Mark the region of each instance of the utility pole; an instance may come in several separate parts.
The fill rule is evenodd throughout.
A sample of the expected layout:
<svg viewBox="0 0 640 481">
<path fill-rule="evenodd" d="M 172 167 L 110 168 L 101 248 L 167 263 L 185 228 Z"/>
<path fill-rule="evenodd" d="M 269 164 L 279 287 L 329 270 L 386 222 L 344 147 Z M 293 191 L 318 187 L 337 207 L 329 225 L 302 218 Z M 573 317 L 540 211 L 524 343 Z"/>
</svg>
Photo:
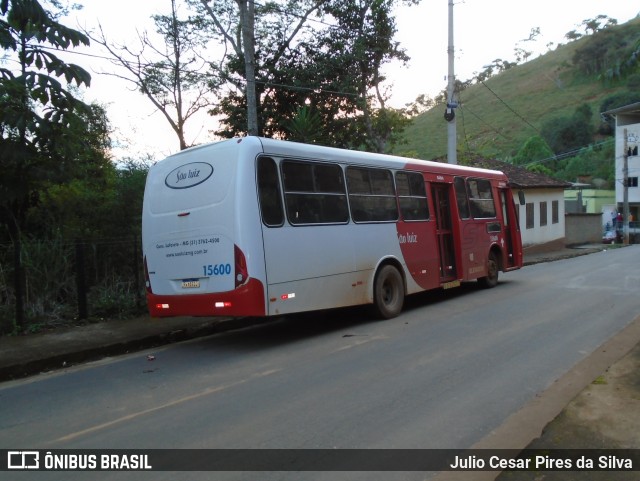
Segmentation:
<svg viewBox="0 0 640 481">
<path fill-rule="evenodd" d="M 257 109 L 256 82 L 256 76 L 255 71 L 256 67 L 255 52 L 255 9 L 254 0 L 243 0 L 238 2 L 240 14 L 243 47 L 244 52 L 246 87 L 245 93 L 247 102 L 247 135 L 252 136 L 257 136 L 259 132 Z"/>
<path fill-rule="evenodd" d="M 447 107 L 444 115 L 445 119 L 448 123 L 448 151 L 447 158 L 449 164 L 457 164 L 457 132 L 455 114 L 455 110 L 457 103 L 454 96 L 455 83 L 454 64 L 453 25 L 453 0 L 448 0 L 448 77 L 447 100 Z"/>
<path fill-rule="evenodd" d="M 623 245 L 629 245 L 629 216 L 630 212 L 629 205 L 629 195 L 628 190 L 629 186 L 628 165 L 628 157 L 627 130 L 626 127 L 623 131 L 623 238 L 624 236 Z"/>
</svg>

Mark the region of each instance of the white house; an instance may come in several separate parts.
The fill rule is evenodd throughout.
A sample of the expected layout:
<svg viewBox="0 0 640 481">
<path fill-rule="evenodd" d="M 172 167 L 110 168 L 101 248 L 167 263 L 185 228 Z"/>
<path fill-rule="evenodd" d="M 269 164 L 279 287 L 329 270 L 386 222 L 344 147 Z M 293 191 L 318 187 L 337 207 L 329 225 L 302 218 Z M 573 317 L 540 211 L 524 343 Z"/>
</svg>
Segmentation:
<svg viewBox="0 0 640 481">
<path fill-rule="evenodd" d="M 640 190 L 638 182 L 640 175 L 640 102 L 601 113 L 614 116 L 616 121 L 615 134 L 615 167 L 616 189 L 616 202 L 621 212 L 624 200 L 624 160 L 626 155 L 628 166 L 628 200 L 631 214 L 634 220 L 638 221 L 640 212 Z"/>
<path fill-rule="evenodd" d="M 564 189 L 571 187 L 570 183 L 530 171 L 524 168 L 496 160 L 482 159 L 476 159 L 471 162 L 473 166 L 499 170 L 503 171 L 509 178 L 509 184 L 517 201 L 519 190 L 524 193 L 525 205 L 519 205 L 519 220 L 523 247 L 544 246 L 548 245 L 559 246 L 565 246 L 565 214 Z"/>
</svg>

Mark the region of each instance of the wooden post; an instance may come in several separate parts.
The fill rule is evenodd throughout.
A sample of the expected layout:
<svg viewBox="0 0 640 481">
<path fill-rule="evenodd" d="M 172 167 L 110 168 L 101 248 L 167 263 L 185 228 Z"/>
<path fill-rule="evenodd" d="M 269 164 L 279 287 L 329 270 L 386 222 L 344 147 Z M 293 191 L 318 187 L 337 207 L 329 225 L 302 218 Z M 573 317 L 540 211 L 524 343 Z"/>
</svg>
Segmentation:
<svg viewBox="0 0 640 481">
<path fill-rule="evenodd" d="M 82 242 L 80 240 L 76 240 L 75 247 L 75 258 L 76 284 L 78 301 L 78 319 L 85 319 L 88 317 L 87 298 L 86 279 L 85 272 L 84 251 Z"/>
</svg>

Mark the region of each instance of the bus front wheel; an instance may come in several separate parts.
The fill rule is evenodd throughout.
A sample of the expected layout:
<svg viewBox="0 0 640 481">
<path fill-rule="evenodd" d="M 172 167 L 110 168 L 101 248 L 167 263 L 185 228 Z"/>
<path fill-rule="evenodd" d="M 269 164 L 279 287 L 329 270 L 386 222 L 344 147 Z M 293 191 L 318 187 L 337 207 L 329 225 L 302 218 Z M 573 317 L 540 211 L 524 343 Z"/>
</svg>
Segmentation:
<svg viewBox="0 0 640 481">
<path fill-rule="evenodd" d="M 399 271 L 394 267 L 390 265 L 385 265 L 380 270 L 376 276 L 374 284 L 374 304 L 376 315 L 384 319 L 389 319 L 399 315 L 402 309 L 404 301 L 404 285 L 402 277 Z"/>
<path fill-rule="evenodd" d="M 487 276 L 478 279 L 481 286 L 485 288 L 491 288 L 495 287 L 498 283 L 499 271 L 499 267 L 496 255 L 494 252 L 490 252 L 488 257 L 487 264 Z"/>
</svg>

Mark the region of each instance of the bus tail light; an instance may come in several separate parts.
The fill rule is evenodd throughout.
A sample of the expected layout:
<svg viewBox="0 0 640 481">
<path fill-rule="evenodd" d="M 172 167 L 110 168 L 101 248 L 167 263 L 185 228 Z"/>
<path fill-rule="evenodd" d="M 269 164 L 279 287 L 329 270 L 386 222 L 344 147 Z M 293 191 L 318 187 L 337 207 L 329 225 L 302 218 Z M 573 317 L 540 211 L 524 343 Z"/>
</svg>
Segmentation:
<svg viewBox="0 0 640 481">
<path fill-rule="evenodd" d="M 245 255 L 238 247 L 237 245 L 234 245 L 235 271 L 235 287 L 237 288 L 244 284 L 248 279 L 248 272 Z"/>
</svg>

